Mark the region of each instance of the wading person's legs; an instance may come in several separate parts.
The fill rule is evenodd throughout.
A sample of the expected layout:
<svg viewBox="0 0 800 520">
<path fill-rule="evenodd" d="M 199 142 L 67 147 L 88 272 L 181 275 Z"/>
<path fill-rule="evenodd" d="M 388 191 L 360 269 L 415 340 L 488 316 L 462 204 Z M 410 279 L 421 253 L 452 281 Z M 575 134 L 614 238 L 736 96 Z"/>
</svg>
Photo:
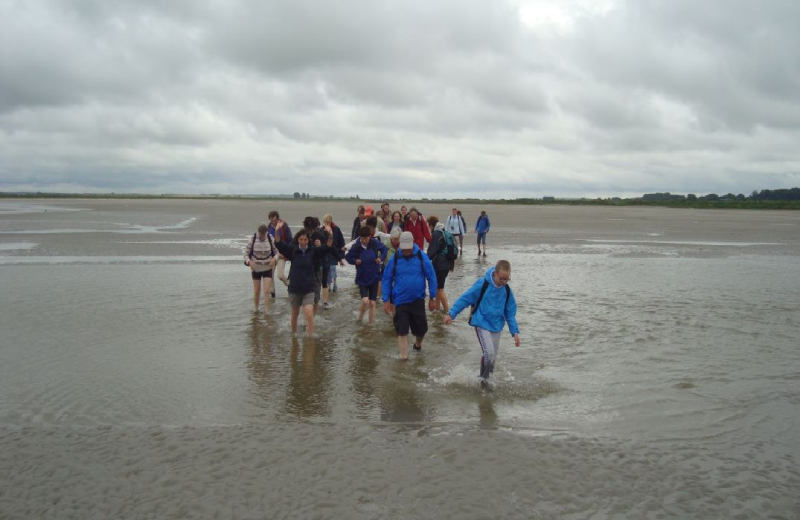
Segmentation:
<svg viewBox="0 0 800 520">
<path fill-rule="evenodd" d="M 307 333 L 310 335 L 314 334 L 314 312 L 315 306 L 312 304 L 308 304 L 303 307 L 306 323 L 307 329 Z"/>
</svg>

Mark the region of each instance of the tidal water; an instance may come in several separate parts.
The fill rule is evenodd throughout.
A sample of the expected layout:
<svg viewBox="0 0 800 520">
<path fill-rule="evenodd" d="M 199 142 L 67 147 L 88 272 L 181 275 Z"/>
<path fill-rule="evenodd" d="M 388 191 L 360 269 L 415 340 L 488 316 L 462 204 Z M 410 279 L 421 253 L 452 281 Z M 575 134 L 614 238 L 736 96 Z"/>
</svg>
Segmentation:
<svg viewBox="0 0 800 520">
<path fill-rule="evenodd" d="M 429 313 L 430 330 L 422 353 L 400 362 L 390 319 L 380 311 L 374 327 L 355 323 L 358 295 L 352 267 L 339 268 L 339 292 L 331 294 L 332 309 L 318 311 L 316 337 L 291 334 L 285 287 L 281 283 L 269 314 L 253 310 L 251 281 L 241 255 L 247 239 L 274 208 L 297 230 L 304 216 L 330 213 L 348 236 L 356 210 L 352 203 L 195 200 L 0 200 L 0 518 L 758 518 L 797 519 L 800 509 L 800 213 L 549 206 L 461 206 L 470 228 L 483 208 L 492 220 L 487 259 L 478 258 L 472 232 L 445 289 L 452 301 L 499 259 L 510 260 L 523 345 L 516 349 L 508 333 L 502 338 L 493 391 L 482 391 L 477 383 L 480 350 L 464 316 L 447 328 L 440 312 Z M 420 204 L 423 214 L 447 216 L 450 206 Z"/>
</svg>

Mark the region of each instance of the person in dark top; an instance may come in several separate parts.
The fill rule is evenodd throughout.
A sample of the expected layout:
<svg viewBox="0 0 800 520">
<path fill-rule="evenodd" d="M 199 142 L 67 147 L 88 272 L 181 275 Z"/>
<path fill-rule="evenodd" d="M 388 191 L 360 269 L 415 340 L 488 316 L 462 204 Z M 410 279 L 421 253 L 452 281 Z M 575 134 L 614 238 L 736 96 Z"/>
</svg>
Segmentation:
<svg viewBox="0 0 800 520">
<path fill-rule="evenodd" d="M 446 278 L 454 269 L 455 262 L 446 258 L 446 240 L 444 235 L 445 225 L 438 221 L 438 217 L 434 216 L 430 216 L 427 220 L 429 226 L 432 233 L 432 237 L 427 250 L 427 255 L 430 259 L 433 265 L 437 281 L 437 291 L 436 295 L 437 309 L 441 307 L 445 312 L 449 312 L 449 303 L 444 290 Z"/>
<path fill-rule="evenodd" d="M 323 271 L 322 297 L 324 309 L 329 309 L 330 305 L 328 299 L 330 291 L 337 292 L 337 286 L 336 282 L 337 274 L 337 264 L 344 265 L 344 254 L 343 250 L 345 243 L 343 235 L 340 228 L 333 221 L 332 215 L 326 214 L 323 218 L 323 224 L 331 228 L 333 235 L 333 242 L 331 250 L 325 260 L 325 268 Z"/>
<path fill-rule="evenodd" d="M 318 238 L 311 244 L 310 233 L 305 229 L 299 230 L 295 236 L 296 244 L 286 243 L 276 236 L 275 245 L 283 256 L 291 263 L 288 292 L 292 308 L 291 319 L 292 332 L 297 332 L 298 318 L 301 306 L 304 312 L 308 334 L 314 334 L 314 299 L 316 279 L 318 274 L 315 265 L 319 262 L 329 253 L 333 240 L 332 230 L 328 227 L 327 232 L 328 240 L 324 243 Z"/>
<path fill-rule="evenodd" d="M 350 240 L 355 240 L 359 237 L 358 233 L 361 226 L 361 222 L 366 218 L 366 211 L 363 205 L 359 205 L 357 209 L 357 215 L 355 219 L 352 227 Z"/>
<path fill-rule="evenodd" d="M 404 225 L 405 223 L 402 215 L 400 211 L 396 211 L 392 213 L 391 219 L 387 225 L 386 233 L 390 233 L 395 227 L 399 228 L 401 232 L 404 230 Z"/>
<path fill-rule="evenodd" d="M 370 324 L 374 323 L 377 297 L 382 274 L 381 270 L 386 258 L 388 251 L 385 245 L 378 240 L 371 237 L 372 230 L 368 227 L 363 227 L 360 232 L 360 238 L 350 249 L 345 257 L 348 263 L 356 266 L 356 283 L 360 288 L 361 302 L 358 321 L 361 322 L 366 311 L 369 307 L 369 316 L 368 320 Z"/>
<path fill-rule="evenodd" d="M 315 268 L 314 308 L 316 314 L 318 304 L 321 299 L 322 288 L 327 286 L 327 280 L 325 279 L 328 269 L 328 264 L 327 257 L 315 258 L 314 264 Z M 311 216 L 306 216 L 303 222 L 303 225 L 308 234 L 310 243 L 313 244 L 318 240 L 322 243 L 327 243 L 329 236 L 325 229 L 320 226 L 320 222 L 318 218 Z"/>
</svg>

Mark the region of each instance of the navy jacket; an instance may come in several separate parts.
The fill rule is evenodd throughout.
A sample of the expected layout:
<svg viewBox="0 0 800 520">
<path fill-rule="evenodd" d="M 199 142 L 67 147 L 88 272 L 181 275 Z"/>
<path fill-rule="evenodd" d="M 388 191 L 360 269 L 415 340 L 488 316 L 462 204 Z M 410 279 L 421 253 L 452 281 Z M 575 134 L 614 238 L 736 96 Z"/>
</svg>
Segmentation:
<svg viewBox="0 0 800 520">
<path fill-rule="evenodd" d="M 277 242 L 275 245 L 284 257 L 291 263 L 288 292 L 294 294 L 306 294 L 314 292 L 314 280 L 317 275 L 315 267 L 315 262 L 320 261 L 331 249 L 324 244 L 320 247 L 309 246 L 304 252 L 299 246 L 292 244 L 287 244 L 283 242 Z"/>
<path fill-rule="evenodd" d="M 331 227 L 333 232 L 333 242 L 327 257 L 328 265 L 336 265 L 339 261 L 344 259 L 344 254 L 342 251 L 345 245 L 344 237 L 340 227 L 332 223 Z"/>
<path fill-rule="evenodd" d="M 384 263 L 389 249 L 383 244 L 375 238 L 371 238 L 366 248 L 362 244 L 359 240 L 351 247 L 345 256 L 346 261 L 352 265 L 355 265 L 357 260 L 361 259 L 361 264 L 356 267 L 356 277 L 355 281 L 357 285 L 370 286 L 379 281 L 381 277 L 381 266 L 375 262 L 379 256 Z"/>
</svg>

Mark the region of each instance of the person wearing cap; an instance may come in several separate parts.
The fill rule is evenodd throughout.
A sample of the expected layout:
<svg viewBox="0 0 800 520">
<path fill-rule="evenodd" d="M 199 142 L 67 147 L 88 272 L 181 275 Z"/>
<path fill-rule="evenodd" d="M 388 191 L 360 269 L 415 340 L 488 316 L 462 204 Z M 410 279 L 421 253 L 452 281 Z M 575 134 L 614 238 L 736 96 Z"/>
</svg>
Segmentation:
<svg viewBox="0 0 800 520">
<path fill-rule="evenodd" d="M 387 315 L 393 315 L 393 321 L 398 340 L 398 346 L 401 360 L 408 360 L 408 338 L 409 330 L 415 337 L 413 349 L 420 352 L 424 337 L 428 329 L 425 305 L 426 283 L 430 297 L 429 309 L 434 310 L 436 306 L 437 279 L 431 261 L 414 242 L 414 236 L 409 232 L 402 232 L 398 242 L 399 252 L 393 256 L 384 269 L 382 295 L 384 302 L 384 310 Z"/>
</svg>

